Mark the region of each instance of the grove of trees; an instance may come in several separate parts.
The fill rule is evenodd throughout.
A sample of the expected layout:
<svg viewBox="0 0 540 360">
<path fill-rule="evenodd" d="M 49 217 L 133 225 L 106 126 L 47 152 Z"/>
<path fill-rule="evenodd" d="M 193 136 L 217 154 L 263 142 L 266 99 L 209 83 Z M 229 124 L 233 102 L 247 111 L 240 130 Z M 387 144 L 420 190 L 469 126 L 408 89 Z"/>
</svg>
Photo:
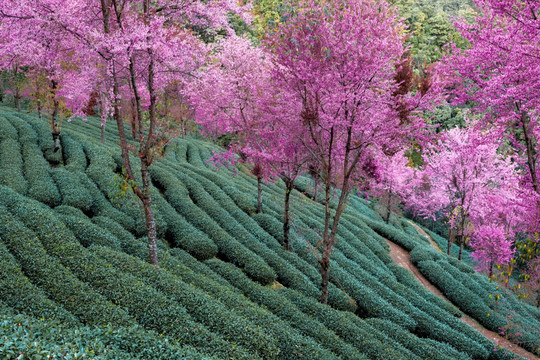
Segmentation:
<svg viewBox="0 0 540 360">
<path fill-rule="evenodd" d="M 290 195 L 299 176 L 309 174 L 316 182 L 314 199 L 324 203 L 324 227 L 316 249 L 321 278 L 321 303 L 327 303 L 332 251 L 339 240 L 338 229 L 351 192 L 362 190 L 382 199 L 385 208 L 384 221 L 391 222 L 391 213 L 399 202 L 416 214 L 447 222 L 450 240 L 463 248 L 468 242 L 481 269 L 492 275 L 495 265 L 509 264 L 516 256 L 527 281 L 539 283 L 540 187 L 538 166 L 540 126 L 540 1 L 475 0 L 474 10 L 453 9 L 453 13 L 467 13 L 453 25 L 439 13 L 425 24 L 421 19 L 425 14 L 398 3 L 411 14 L 405 21 L 398 7 L 383 0 L 310 0 L 238 4 L 234 1 L 148 0 L 5 0 L 0 3 L 0 65 L 17 109 L 23 96 L 31 98 L 31 106 L 48 119 L 57 151 L 63 119 L 84 118 L 98 108 L 102 129 L 113 119 L 119 133 L 124 184 L 143 204 L 150 263 L 159 266 L 149 167 L 162 155 L 170 138 L 186 132 L 186 119 L 192 116 L 203 134 L 216 140 L 226 138 L 227 151 L 214 157 L 216 162 L 244 162 L 259 181 L 258 212 L 265 212 L 261 182 L 281 180 L 286 188 L 283 217 L 283 248 L 290 251 Z M 458 109 L 465 117 L 457 125 L 436 127 L 434 117 L 442 109 Z M 253 8 L 256 14 L 254 29 L 249 31 Z M 322 184 L 323 199 L 317 197 L 318 184 Z M 332 195 L 337 189 L 337 202 L 332 206 Z M 525 246 L 527 256 L 519 256 Z M 428 29 L 433 38 L 426 39 Z"/>
</svg>

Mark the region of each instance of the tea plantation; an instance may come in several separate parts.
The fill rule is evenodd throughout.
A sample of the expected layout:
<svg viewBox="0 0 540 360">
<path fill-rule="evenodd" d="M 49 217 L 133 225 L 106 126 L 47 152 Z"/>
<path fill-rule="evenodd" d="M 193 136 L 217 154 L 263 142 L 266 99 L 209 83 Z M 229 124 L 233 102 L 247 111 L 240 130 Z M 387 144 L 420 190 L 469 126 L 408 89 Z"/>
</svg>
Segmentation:
<svg viewBox="0 0 540 360">
<path fill-rule="evenodd" d="M 311 247 L 317 242 L 324 223 L 324 206 L 311 198 L 311 179 L 301 178 L 292 196 L 292 252 L 281 248 L 283 183 L 264 184 L 264 213 L 255 215 L 257 181 L 242 168 L 217 170 L 206 162 L 218 148 L 214 145 L 194 138 L 174 139 L 168 146 L 163 157 L 152 166 L 153 197 L 159 240 L 160 269 L 148 264 L 144 222 L 137 202 L 129 192 L 124 192 L 115 124 L 107 124 L 105 146 L 100 143 L 99 120 L 65 122 L 62 132 L 61 151 L 55 152 L 47 122 L 32 114 L 18 113 L 0 106 L 0 359 L 442 359 L 515 359 L 516 355 L 501 348 L 461 321 L 462 311 L 496 333 L 504 329 L 512 341 L 540 356 L 540 311 L 490 282 L 470 266 L 435 250 L 408 222 L 395 218 L 392 225 L 386 225 L 365 200 L 352 196 L 341 221 L 338 244 L 332 255 L 329 307 L 318 302 L 320 275 Z M 393 263 L 385 237 L 410 252 L 413 263 L 452 303 L 440 299 L 424 288 L 407 270 Z M 445 248 L 445 239 L 430 235 Z"/>
</svg>

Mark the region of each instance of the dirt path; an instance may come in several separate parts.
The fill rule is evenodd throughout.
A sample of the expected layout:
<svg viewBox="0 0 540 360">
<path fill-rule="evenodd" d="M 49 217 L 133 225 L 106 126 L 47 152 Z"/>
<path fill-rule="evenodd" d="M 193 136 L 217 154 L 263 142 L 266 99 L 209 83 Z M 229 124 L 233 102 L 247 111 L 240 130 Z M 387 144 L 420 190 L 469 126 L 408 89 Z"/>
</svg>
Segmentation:
<svg viewBox="0 0 540 360">
<path fill-rule="evenodd" d="M 390 255 L 396 264 L 403 267 L 412 273 L 419 282 L 435 295 L 447 301 L 449 301 L 441 292 L 422 275 L 416 266 L 411 262 L 409 253 L 403 248 L 385 238 L 390 247 Z M 503 346 L 507 349 L 519 355 L 531 360 L 540 360 L 538 357 L 497 334 L 485 328 L 472 318 L 465 314 L 463 314 L 461 318 L 462 321 L 480 332 L 487 338 L 499 345 Z M 411 223 L 417 230 L 420 234 L 426 236 L 429 240 L 432 246 L 440 251 L 436 243 L 419 227 L 415 224 Z"/>
</svg>

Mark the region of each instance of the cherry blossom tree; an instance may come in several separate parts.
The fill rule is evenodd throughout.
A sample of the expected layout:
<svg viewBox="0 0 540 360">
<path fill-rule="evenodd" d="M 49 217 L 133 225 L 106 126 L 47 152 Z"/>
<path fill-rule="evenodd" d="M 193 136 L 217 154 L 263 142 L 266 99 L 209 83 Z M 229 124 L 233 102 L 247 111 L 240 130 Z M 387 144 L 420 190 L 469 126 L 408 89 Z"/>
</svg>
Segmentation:
<svg viewBox="0 0 540 360">
<path fill-rule="evenodd" d="M 216 58 L 205 68 L 201 71 L 201 75 L 193 84 L 191 91 L 191 98 L 196 107 L 196 119 L 203 127 L 205 132 L 214 136 L 225 134 L 233 134 L 233 139 L 229 147 L 229 153 L 225 156 L 230 157 L 232 153 L 240 154 L 243 161 L 252 163 L 252 171 L 258 181 L 258 212 L 262 212 L 262 180 L 273 181 L 281 178 L 285 184 L 283 235 L 283 247 L 289 251 L 290 213 L 290 195 L 294 187 L 294 183 L 307 160 L 306 153 L 295 137 L 291 135 L 290 127 L 296 125 L 287 120 L 294 113 L 287 99 L 287 94 L 276 87 L 271 75 L 272 64 L 267 53 L 262 48 L 253 46 L 249 39 L 232 36 L 216 44 Z"/>
<path fill-rule="evenodd" d="M 65 89 L 71 88 L 69 94 L 73 94 L 73 87 L 88 96 L 95 91 L 101 94 L 105 114 L 111 114 L 117 125 L 120 137 L 120 145 L 126 181 L 143 204 L 148 235 L 150 262 L 158 266 L 155 223 L 150 192 L 150 180 L 148 169 L 167 139 L 158 118 L 157 103 L 167 85 L 176 81 L 183 81 L 185 74 L 199 67 L 204 48 L 197 35 L 211 36 L 217 28 L 227 28 L 227 12 L 236 9 L 236 5 L 226 0 L 209 2 L 141 1 L 98 0 L 88 1 L 37 0 L 32 2 L 20 2 L 10 0 L 2 2 L 0 10 L 3 25 L 13 21 L 21 30 L 28 29 L 29 35 L 41 28 L 48 36 L 44 39 L 57 39 L 53 44 L 58 47 L 51 53 L 60 56 L 78 54 L 85 60 L 76 69 L 88 79 L 96 79 L 87 83 L 90 88 L 84 88 L 81 82 L 72 82 L 68 77 L 63 85 Z M 120 109 L 121 96 L 126 96 L 133 101 L 136 126 L 136 136 L 133 142 L 129 142 L 125 134 Z M 137 155 L 140 162 L 142 184 L 138 184 L 131 165 L 129 154 L 132 149 Z M 72 99 L 73 108 L 82 108 L 88 103 Z"/>
<path fill-rule="evenodd" d="M 517 153 L 515 157 L 523 169 L 521 183 L 522 214 L 528 218 L 523 221 L 524 229 L 528 234 L 527 245 L 527 254 L 523 253 L 535 273 L 527 274 L 528 278 L 540 278 L 539 244 L 540 218 L 539 148 L 540 124 L 540 69 L 538 65 L 540 58 L 540 46 L 538 40 L 540 33 L 539 19 L 540 5 L 539 1 L 518 1 L 479 0 L 475 1 L 478 13 L 473 22 L 461 21 L 456 24 L 461 34 L 471 45 L 467 50 L 459 51 L 455 48 L 441 63 L 440 69 L 446 74 L 446 85 L 450 95 L 456 104 L 468 102 L 476 104 L 473 109 L 482 119 L 480 126 L 497 128 L 500 138 L 506 138 Z M 533 285 L 538 289 L 540 281 Z"/>
<path fill-rule="evenodd" d="M 349 194 L 352 180 L 363 178 L 362 167 L 370 148 L 378 148 L 390 152 L 402 145 L 402 139 L 416 131 L 421 123 L 412 121 L 410 117 L 405 120 L 400 119 L 393 95 L 397 87 L 395 73 L 404 52 L 401 26 L 390 6 L 383 2 L 363 1 L 346 2 L 340 0 L 320 1 L 304 0 L 291 5 L 292 11 L 286 15 L 286 21 L 275 28 L 264 44 L 272 51 L 274 64 L 274 78 L 280 88 L 291 94 L 290 103 L 301 107 L 301 113 L 287 119 L 291 131 L 298 130 L 295 136 L 312 158 L 316 160 L 324 181 L 325 199 L 325 224 L 322 236 L 319 261 L 321 274 L 321 303 L 327 303 L 330 260 L 330 255 L 337 240 L 337 228 Z M 329 201 L 333 183 L 340 188 L 341 192 L 335 214 L 331 211 Z M 415 105 L 411 102 L 406 106 L 415 107 L 421 95 L 419 91 Z M 403 97 L 405 104 L 411 99 Z"/>
<path fill-rule="evenodd" d="M 463 247 L 469 237 L 474 233 L 477 226 L 502 226 L 508 234 L 520 221 L 518 214 L 520 205 L 517 198 L 518 180 L 516 165 L 508 159 L 504 159 L 497 151 L 500 145 L 495 133 L 481 132 L 472 127 L 468 129 L 453 128 L 445 133 L 439 143 L 425 149 L 426 159 L 421 173 L 417 174 L 417 191 L 409 197 L 408 202 L 419 214 L 428 217 L 434 217 L 441 212 L 450 227 L 447 251 L 449 255 L 451 244 L 454 238 L 460 247 L 459 258 L 461 260 Z"/>
</svg>

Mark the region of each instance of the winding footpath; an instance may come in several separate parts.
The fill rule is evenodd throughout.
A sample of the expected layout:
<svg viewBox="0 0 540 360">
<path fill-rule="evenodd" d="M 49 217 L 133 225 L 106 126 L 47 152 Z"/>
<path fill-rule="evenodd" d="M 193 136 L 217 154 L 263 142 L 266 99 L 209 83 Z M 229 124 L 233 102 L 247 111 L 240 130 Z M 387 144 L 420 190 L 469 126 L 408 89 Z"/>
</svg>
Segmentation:
<svg viewBox="0 0 540 360">
<path fill-rule="evenodd" d="M 390 247 L 390 255 L 396 264 L 403 267 L 412 273 L 419 282 L 435 295 L 449 302 L 450 302 L 441 292 L 422 275 L 417 267 L 411 261 L 409 253 L 403 248 L 387 239 L 385 239 Z M 540 360 L 538 357 L 522 348 L 496 333 L 485 328 L 475 320 L 469 316 L 463 313 L 461 320 L 481 333 L 487 338 L 499 345 L 502 346 L 518 355 L 530 360 Z M 441 250 L 429 235 L 425 231 L 415 224 L 410 222 L 421 235 L 427 238 L 432 246 L 439 251 Z"/>
</svg>

